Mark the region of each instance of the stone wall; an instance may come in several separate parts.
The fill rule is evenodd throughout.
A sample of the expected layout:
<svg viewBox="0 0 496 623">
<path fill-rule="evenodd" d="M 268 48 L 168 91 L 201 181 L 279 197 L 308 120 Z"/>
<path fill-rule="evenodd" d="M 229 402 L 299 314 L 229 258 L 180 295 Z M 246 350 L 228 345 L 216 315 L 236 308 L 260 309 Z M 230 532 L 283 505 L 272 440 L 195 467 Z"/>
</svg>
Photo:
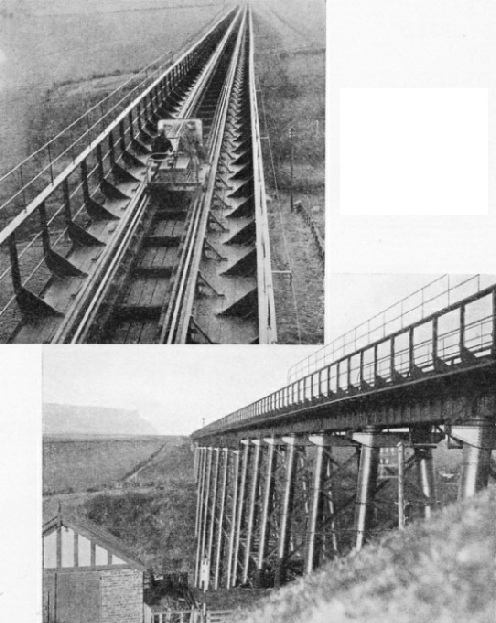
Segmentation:
<svg viewBox="0 0 496 623">
<path fill-rule="evenodd" d="M 101 623 L 142 623 L 143 619 L 143 574 L 141 571 L 129 569 L 123 569 L 121 570 L 106 570 L 101 572 Z"/>
</svg>

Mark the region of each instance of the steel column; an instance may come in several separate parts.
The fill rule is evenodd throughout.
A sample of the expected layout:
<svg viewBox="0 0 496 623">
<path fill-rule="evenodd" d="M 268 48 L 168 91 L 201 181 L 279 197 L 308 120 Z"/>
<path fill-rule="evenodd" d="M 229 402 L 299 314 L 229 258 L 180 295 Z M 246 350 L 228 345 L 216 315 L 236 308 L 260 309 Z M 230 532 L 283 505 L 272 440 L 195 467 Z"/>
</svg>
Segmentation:
<svg viewBox="0 0 496 623">
<path fill-rule="evenodd" d="M 219 588 L 219 580 L 222 546 L 222 542 L 224 523 L 224 515 L 227 491 L 227 482 L 228 460 L 229 457 L 227 447 L 221 450 L 223 455 L 221 472 L 220 487 L 219 514 L 217 526 L 217 534 L 215 554 L 214 578 L 213 587 L 215 591 Z"/>
<path fill-rule="evenodd" d="M 203 493 L 204 479 L 204 463 L 205 449 L 202 447 L 198 449 L 200 453 L 198 461 L 198 468 L 197 491 L 197 505 L 196 509 L 195 530 L 195 536 L 198 536 L 199 532 L 199 528 L 201 511 L 201 502 Z"/>
<path fill-rule="evenodd" d="M 206 476 L 206 448 L 202 448 L 201 465 L 201 476 L 199 480 L 198 490 L 197 515 L 197 526 L 196 530 L 197 546 L 195 565 L 194 585 L 198 586 L 201 563 L 201 537 L 203 513 L 204 491 Z"/>
<path fill-rule="evenodd" d="M 405 443 L 401 441 L 397 444 L 398 467 L 398 523 L 399 529 L 404 529 L 406 524 L 405 509 Z"/>
<path fill-rule="evenodd" d="M 285 582 L 286 571 L 285 567 L 287 558 L 289 553 L 291 534 L 291 516 L 294 494 L 294 475 L 296 463 L 295 442 L 295 437 L 284 438 L 286 446 L 284 485 L 280 525 L 278 551 L 278 558 L 276 568 L 275 583 L 275 587 L 278 588 Z"/>
<path fill-rule="evenodd" d="M 218 478 L 219 466 L 220 448 L 215 448 L 214 450 L 216 455 L 212 483 L 212 492 L 211 499 L 212 497 L 209 530 L 208 534 L 207 555 L 209 563 L 209 570 L 210 568 L 211 560 L 213 543 L 215 528 L 216 514 L 217 500 Z"/>
<path fill-rule="evenodd" d="M 199 461 L 198 462 L 199 456 L 199 448 L 197 443 L 193 443 L 193 455 L 194 471 L 194 475 L 195 483 L 198 483 L 198 479 Z"/>
<path fill-rule="evenodd" d="M 419 483 L 423 494 L 427 500 L 424 500 L 424 517 L 429 519 L 436 506 L 435 475 L 433 464 L 432 452 L 431 448 L 414 448 L 415 456 L 418 466 Z"/>
<path fill-rule="evenodd" d="M 251 485 L 249 501 L 245 550 L 244 554 L 242 574 L 242 582 L 245 583 L 248 581 L 249 573 L 250 560 L 255 514 L 255 507 L 257 503 L 257 499 L 259 486 L 260 449 L 261 442 L 257 440 L 251 442 L 255 446 L 253 454 L 251 476 Z"/>
<path fill-rule="evenodd" d="M 200 566 L 201 569 L 201 561 L 205 555 L 206 551 L 207 522 L 208 520 L 208 502 L 210 494 L 210 483 L 212 464 L 213 447 L 208 447 L 206 455 L 206 478 L 203 499 L 204 500 L 203 505 L 204 512 L 203 513 L 203 520 L 201 523 L 201 530 L 199 536 Z"/>
<path fill-rule="evenodd" d="M 273 475 L 275 467 L 276 454 L 275 453 L 275 441 L 273 438 L 264 440 L 268 445 L 265 479 L 265 487 L 263 492 L 262 511 L 260 524 L 259 541 L 259 547 L 257 564 L 256 587 L 260 589 L 262 575 L 265 569 L 265 560 L 268 547 L 269 533 L 269 516 L 271 509 L 271 503 L 273 495 L 274 485 Z"/>
<path fill-rule="evenodd" d="M 373 499 L 377 484 L 377 477 L 379 458 L 379 449 L 377 439 L 377 429 L 374 427 L 366 427 L 362 433 L 353 435 L 353 439 L 361 444 L 360 460 L 357 487 L 355 518 L 356 532 L 356 550 L 358 551 L 362 548 L 366 541 L 366 534 L 369 529 L 373 512 Z"/>
<path fill-rule="evenodd" d="M 462 499 L 469 498 L 487 486 L 490 472 L 491 452 L 495 445 L 496 431 L 494 421 L 488 418 L 481 417 L 470 421 L 460 426 L 453 426 L 452 435 L 463 442 L 461 495 Z"/>
<path fill-rule="evenodd" d="M 320 553 L 317 547 L 317 530 L 322 528 L 323 502 L 323 485 L 326 469 L 324 458 L 324 435 L 309 438 L 316 446 L 316 451 L 313 469 L 313 478 L 312 497 L 309 521 L 307 535 L 307 547 L 304 573 L 311 573 L 319 564 Z"/>
<path fill-rule="evenodd" d="M 247 440 L 242 442 L 244 445 L 239 493 L 236 523 L 236 529 L 234 545 L 233 558 L 231 585 L 236 586 L 238 574 L 238 565 L 239 549 L 242 526 L 244 517 L 245 503 L 245 498 L 246 482 L 249 458 L 250 450 L 250 442 Z"/>
<path fill-rule="evenodd" d="M 233 451 L 233 478 L 230 484 L 232 489 L 231 521 L 227 557 L 226 582 L 226 588 L 230 588 L 234 546 L 236 531 L 236 514 L 238 497 L 239 457 L 239 451 Z"/>
<path fill-rule="evenodd" d="M 333 556 L 337 555 L 339 551 L 337 528 L 335 517 L 336 509 L 334 501 L 334 492 L 332 487 L 327 495 L 328 513 L 331 518 L 330 525 L 330 529 L 332 537 Z M 328 449 L 328 456 L 326 457 L 324 462 L 326 471 L 326 477 L 329 483 L 331 488 L 333 484 L 331 480 L 334 467 L 332 464 L 333 459 L 331 458 L 332 446 Z M 325 540 L 324 542 L 324 555 L 325 553 Z"/>
</svg>

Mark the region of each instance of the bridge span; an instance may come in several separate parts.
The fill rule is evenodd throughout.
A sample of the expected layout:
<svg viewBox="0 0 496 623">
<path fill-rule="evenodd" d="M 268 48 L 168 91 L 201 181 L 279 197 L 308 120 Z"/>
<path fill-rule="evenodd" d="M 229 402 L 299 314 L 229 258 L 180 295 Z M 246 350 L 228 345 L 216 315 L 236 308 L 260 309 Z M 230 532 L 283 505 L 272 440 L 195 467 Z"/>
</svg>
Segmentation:
<svg viewBox="0 0 496 623">
<path fill-rule="evenodd" d="M 433 311 L 427 305 L 415 320 L 345 352 L 320 366 L 307 364 L 292 370 L 290 383 L 260 400 L 205 426 L 193 434 L 198 493 L 196 530 L 197 542 L 196 584 L 217 588 L 249 583 L 253 586 L 276 586 L 320 566 L 325 560 L 362 547 L 366 541 L 386 527 L 404 526 L 409 518 L 428 517 L 438 505 L 433 452 L 442 441 L 445 449 L 463 449 L 460 470 L 446 476 L 458 480 L 459 497 L 469 497 L 486 486 L 493 471 L 490 458 L 496 439 L 496 284 L 483 285 L 477 276 L 465 282 L 474 286 L 470 294 Z"/>
<path fill-rule="evenodd" d="M 1 271 L 0 332 L 2 340 L 17 343 L 275 343 L 276 329 L 265 191 L 254 68 L 253 18 L 250 9 L 246 5 L 221 14 L 200 39 L 176 56 L 169 54 L 140 73 L 140 84 L 112 94 L 79 120 L 0 180 L 3 200 L 0 213 L 12 217 L 0 232 L 0 251 L 7 267 Z"/>
</svg>

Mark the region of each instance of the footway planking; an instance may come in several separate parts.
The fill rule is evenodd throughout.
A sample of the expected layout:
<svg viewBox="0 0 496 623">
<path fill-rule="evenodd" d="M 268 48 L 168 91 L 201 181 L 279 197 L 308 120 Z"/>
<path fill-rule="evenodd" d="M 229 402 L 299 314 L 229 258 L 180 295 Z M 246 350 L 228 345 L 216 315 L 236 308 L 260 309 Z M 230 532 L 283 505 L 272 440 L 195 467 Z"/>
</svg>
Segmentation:
<svg viewBox="0 0 496 623">
<path fill-rule="evenodd" d="M 8 341 L 20 343 L 102 342 L 139 343 L 271 343 L 277 340 L 271 275 L 270 254 L 253 66 L 253 23 L 247 7 L 226 12 L 203 37 L 166 69 L 108 125 L 0 234 L 0 242 L 9 245 L 11 268 L 0 276 L 5 287 L 6 301 L 0 316 L 0 328 L 21 315 Z M 170 126 L 174 119 L 186 128 L 195 122 L 205 141 L 194 154 L 188 150 L 185 131 L 171 154 L 158 166 L 152 155 L 156 131 Z M 35 230 L 34 240 L 23 242 Z"/>
</svg>

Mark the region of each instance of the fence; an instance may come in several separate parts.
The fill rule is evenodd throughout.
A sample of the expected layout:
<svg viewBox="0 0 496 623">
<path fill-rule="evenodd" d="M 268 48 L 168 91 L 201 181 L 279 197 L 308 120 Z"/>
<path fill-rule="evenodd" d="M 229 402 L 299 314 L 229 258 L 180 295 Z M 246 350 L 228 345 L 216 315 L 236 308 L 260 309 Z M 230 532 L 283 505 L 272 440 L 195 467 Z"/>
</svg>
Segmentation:
<svg viewBox="0 0 496 623">
<path fill-rule="evenodd" d="M 459 367 L 476 366 L 486 362 L 492 365 L 496 356 L 496 284 L 493 284 L 420 319 L 363 345 L 322 365 L 277 391 L 203 428 L 202 433 L 216 432 L 252 419 L 256 421 L 283 412 L 323 401 L 338 401 L 345 397 L 376 390 L 424 377 L 430 374 L 442 374 Z M 473 278 L 458 284 L 472 283 Z M 476 278 L 475 283 L 480 287 L 482 282 Z M 448 297 L 453 295 L 453 290 L 447 292 Z"/>
<path fill-rule="evenodd" d="M 451 305 L 495 282 L 496 278 L 492 275 L 478 275 L 455 277 L 451 275 L 443 275 L 413 293 L 370 318 L 337 338 L 314 353 L 292 366 L 288 373 L 288 383 L 292 383 L 339 358 L 351 353 L 367 345 L 426 317 L 435 311 Z"/>
<path fill-rule="evenodd" d="M 33 309 L 44 315 L 56 315 L 56 311 L 35 297 L 42 292 L 51 275 L 50 258 L 70 269 L 64 261 L 72 242 L 84 246 L 106 246 L 86 231 L 90 222 L 114 220 L 115 238 L 123 228 L 123 220 L 109 213 L 103 205 L 105 198 L 128 199 L 114 183 L 133 183 L 137 181 L 127 170 L 137 162 L 132 150 L 140 152 L 140 139 L 149 135 L 161 110 L 174 95 L 174 90 L 188 72 L 195 71 L 212 52 L 234 17 L 236 11 L 230 11 L 174 63 L 169 52 L 100 102 L 39 150 L 0 179 L 0 189 L 9 196 L 0 207 L 0 212 L 13 217 L 0 233 L 0 341 L 5 341 L 22 316 L 33 314 Z"/>
<path fill-rule="evenodd" d="M 149 623 L 229 623 L 233 611 L 229 610 L 215 611 L 196 609 L 182 611 L 170 610 L 151 613 Z"/>
</svg>

